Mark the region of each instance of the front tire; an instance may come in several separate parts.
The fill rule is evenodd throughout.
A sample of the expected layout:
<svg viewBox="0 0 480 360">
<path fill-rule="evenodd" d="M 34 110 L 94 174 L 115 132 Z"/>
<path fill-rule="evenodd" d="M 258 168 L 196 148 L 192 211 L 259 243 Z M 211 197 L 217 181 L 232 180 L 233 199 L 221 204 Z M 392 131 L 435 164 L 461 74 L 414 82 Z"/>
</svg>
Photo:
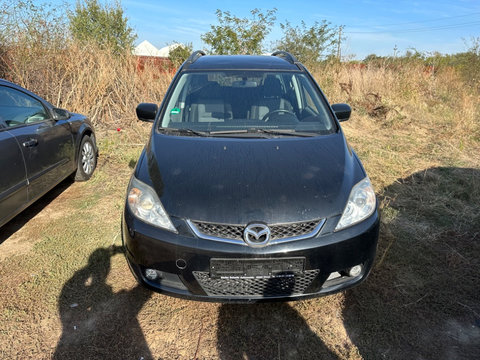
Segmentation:
<svg viewBox="0 0 480 360">
<path fill-rule="evenodd" d="M 94 143 L 90 137 L 86 135 L 82 139 L 80 146 L 77 164 L 77 168 L 74 179 L 77 181 L 84 181 L 88 180 L 92 176 L 97 164 L 97 156 Z"/>
</svg>

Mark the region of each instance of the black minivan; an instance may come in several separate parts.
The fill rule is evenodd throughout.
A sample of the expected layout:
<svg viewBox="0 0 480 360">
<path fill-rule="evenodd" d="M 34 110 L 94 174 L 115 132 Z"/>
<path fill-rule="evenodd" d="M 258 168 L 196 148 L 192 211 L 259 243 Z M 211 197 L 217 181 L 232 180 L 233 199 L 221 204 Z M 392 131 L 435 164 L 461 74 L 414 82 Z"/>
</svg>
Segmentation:
<svg viewBox="0 0 480 360">
<path fill-rule="evenodd" d="M 345 104 L 330 105 L 310 73 L 289 53 L 278 51 L 269 56 L 208 56 L 197 50 L 178 70 L 161 105 L 143 103 L 136 108 L 139 120 L 153 122 L 151 136 L 139 159 L 128 187 L 122 225 L 122 237 L 128 263 L 138 281 L 149 288 L 166 294 L 205 301 L 246 302 L 301 299 L 334 293 L 357 284 L 366 278 L 372 266 L 378 238 L 379 218 L 375 193 L 358 157 L 347 143 L 339 123 L 350 118 L 351 108 Z"/>
</svg>

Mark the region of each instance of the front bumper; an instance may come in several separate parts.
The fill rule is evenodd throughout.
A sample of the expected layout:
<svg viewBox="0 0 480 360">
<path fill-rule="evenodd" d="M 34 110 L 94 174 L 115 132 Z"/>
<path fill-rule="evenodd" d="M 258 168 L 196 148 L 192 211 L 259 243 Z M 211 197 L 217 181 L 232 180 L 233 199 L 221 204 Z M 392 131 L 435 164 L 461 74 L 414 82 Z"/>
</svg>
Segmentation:
<svg viewBox="0 0 480 360">
<path fill-rule="evenodd" d="M 127 205 L 122 220 L 122 239 L 128 264 L 134 275 L 139 282 L 152 290 L 174 296 L 203 301 L 236 302 L 281 301 L 303 299 L 331 294 L 353 286 L 363 281 L 371 270 L 376 250 L 379 227 L 379 217 L 377 211 L 368 219 L 361 223 L 338 232 L 332 231 L 339 218 L 329 218 L 318 234 L 312 238 L 258 248 L 202 239 L 195 236 L 186 223 L 182 219 L 171 218 L 179 233 L 175 234 L 149 225 L 132 216 Z M 286 258 L 303 258 L 305 266 L 303 274 L 294 276 L 289 274 L 284 277 L 225 278 L 221 279 L 210 278 L 210 259 L 253 259 L 258 261 L 276 259 L 281 260 Z M 350 277 L 345 271 L 357 265 L 362 265 L 362 273 Z M 148 279 L 145 274 L 146 269 L 155 269 L 158 276 L 155 280 Z"/>
</svg>

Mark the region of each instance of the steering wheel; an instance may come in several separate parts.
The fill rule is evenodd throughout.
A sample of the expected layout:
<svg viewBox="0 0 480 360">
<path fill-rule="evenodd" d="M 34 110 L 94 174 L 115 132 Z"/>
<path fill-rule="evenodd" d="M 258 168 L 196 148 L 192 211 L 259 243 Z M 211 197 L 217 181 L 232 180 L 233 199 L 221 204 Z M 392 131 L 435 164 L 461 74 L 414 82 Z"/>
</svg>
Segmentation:
<svg viewBox="0 0 480 360">
<path fill-rule="evenodd" d="M 270 118 L 271 115 L 279 113 L 287 113 L 295 117 L 296 119 L 296 117 L 295 113 L 289 110 L 285 109 L 278 109 L 271 111 L 267 113 L 262 117 L 261 121 L 267 122 Z"/>
<path fill-rule="evenodd" d="M 45 120 L 45 114 L 42 112 L 38 112 L 28 117 L 25 121 L 26 125 L 27 124 L 33 123 Z"/>
<path fill-rule="evenodd" d="M 12 127 L 18 125 L 22 125 L 25 123 L 23 122 L 22 122 L 14 120 L 5 120 L 6 125 L 10 127 Z"/>
</svg>

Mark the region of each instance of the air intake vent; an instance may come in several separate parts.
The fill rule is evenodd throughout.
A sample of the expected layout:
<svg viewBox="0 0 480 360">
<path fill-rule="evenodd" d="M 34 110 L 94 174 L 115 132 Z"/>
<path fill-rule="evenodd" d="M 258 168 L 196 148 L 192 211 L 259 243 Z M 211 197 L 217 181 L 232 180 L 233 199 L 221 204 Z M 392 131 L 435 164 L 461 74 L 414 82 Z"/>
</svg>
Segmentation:
<svg viewBox="0 0 480 360">
<path fill-rule="evenodd" d="M 260 297 L 278 297 L 303 294 L 318 274 L 321 271 L 317 270 L 306 270 L 302 276 L 296 276 L 287 274 L 283 276 L 278 276 L 267 278 L 211 278 L 208 272 L 193 272 L 196 279 L 206 293 L 210 296 L 217 296 Z"/>
</svg>

